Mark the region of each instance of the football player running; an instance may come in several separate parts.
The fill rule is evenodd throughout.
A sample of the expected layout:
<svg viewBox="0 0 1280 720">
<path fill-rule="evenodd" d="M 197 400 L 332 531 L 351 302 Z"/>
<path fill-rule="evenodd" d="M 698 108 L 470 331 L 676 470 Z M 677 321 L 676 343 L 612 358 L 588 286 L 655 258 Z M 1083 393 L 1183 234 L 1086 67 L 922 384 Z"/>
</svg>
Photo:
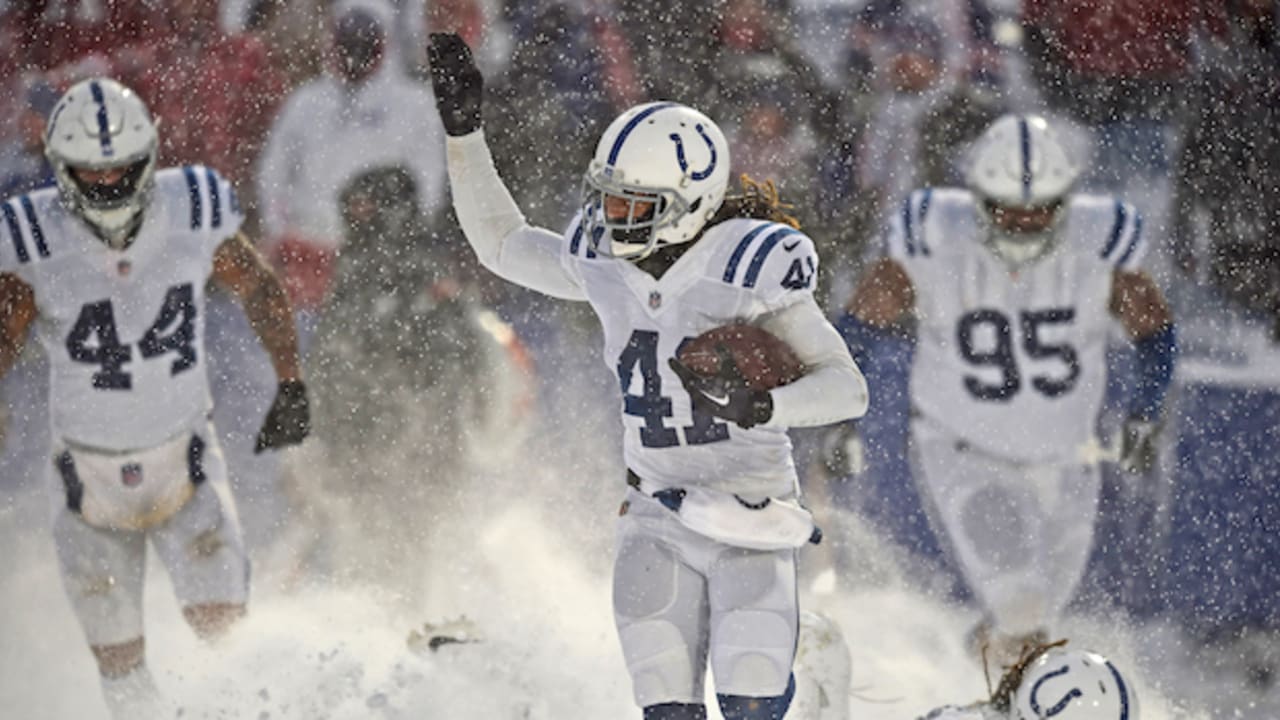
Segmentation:
<svg viewBox="0 0 1280 720">
<path fill-rule="evenodd" d="M 105 698 L 115 717 L 145 717 L 162 706 L 145 663 L 142 606 L 146 545 L 148 538 L 168 571 L 185 618 L 201 638 L 216 638 L 246 612 L 249 568 L 226 481 L 226 467 L 209 419 L 211 404 L 203 344 L 205 284 L 209 277 L 238 296 L 280 379 L 278 393 L 257 439 L 257 451 L 300 443 L 309 431 L 307 395 L 300 376 L 292 312 L 281 286 L 239 229 L 243 218 L 231 186 L 213 169 L 195 166 L 157 170 L 157 129 L 138 95 L 111 79 L 86 79 L 68 90 L 49 115 L 45 150 L 58 185 L 6 200 L 0 209 L 0 374 L 11 369 L 34 323 L 50 363 L 51 469 L 59 497 L 53 531 L 63 584 L 100 670 Z"/>
<path fill-rule="evenodd" d="M 907 198 L 885 234 L 886 255 L 872 264 L 861 280 L 839 325 L 855 354 L 872 351 L 881 332 L 915 314 L 917 345 L 911 379 L 916 480 L 930 513 L 988 618 L 974 633 L 975 649 L 987 645 L 998 662 L 1011 660 L 1027 640 L 1044 639 L 1079 585 L 1090 553 L 1100 484 L 1095 426 L 1106 384 L 1105 345 L 1114 317 L 1137 347 L 1137 388 L 1129 404 L 1119 461 L 1129 471 L 1147 471 L 1152 461 L 1154 437 L 1174 365 L 1175 330 L 1164 296 L 1139 266 L 1148 245 L 1135 207 L 1114 198 L 1071 193 L 1078 171 L 1043 117 L 1010 115 L 996 120 L 976 143 L 965 188 L 918 189 Z"/>
<path fill-rule="evenodd" d="M 822 425 L 862 415 L 867 407 L 866 384 L 839 336 L 812 297 L 818 263 L 811 240 L 785 221 L 774 195 L 749 183 L 746 196 L 725 200 L 731 165 L 726 141 L 715 123 L 694 109 L 672 102 L 647 103 L 627 110 L 606 129 L 584 177 L 582 208 L 563 234 L 530 226 L 496 172 L 481 126 L 482 79 L 464 42 L 455 34 L 433 34 L 429 49 L 433 86 L 447 132 L 448 167 L 457 216 L 481 263 L 500 276 L 554 297 L 589 302 L 604 326 L 604 361 L 620 382 L 628 490 L 619 521 L 613 592 L 616 624 L 637 703 L 647 720 L 705 719 L 703 677 L 709 663 L 725 718 L 759 720 L 783 718 L 794 691 L 793 665 L 798 629 L 796 550 L 816 535 L 810 515 L 797 501 L 798 490 L 787 427 Z M 700 377 L 673 359 L 682 342 L 715 327 L 738 321 L 758 324 L 791 346 L 808 371 L 792 384 L 765 391 L 749 389 L 727 359 L 722 377 Z"/>
</svg>

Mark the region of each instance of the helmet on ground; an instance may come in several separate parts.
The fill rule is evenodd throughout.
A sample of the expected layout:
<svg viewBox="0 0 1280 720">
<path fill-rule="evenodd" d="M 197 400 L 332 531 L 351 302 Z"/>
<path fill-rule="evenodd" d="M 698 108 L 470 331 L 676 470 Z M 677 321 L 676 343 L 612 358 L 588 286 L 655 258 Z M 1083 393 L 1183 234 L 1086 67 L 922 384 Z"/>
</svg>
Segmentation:
<svg viewBox="0 0 1280 720">
<path fill-rule="evenodd" d="M 1034 115 L 1005 115 L 996 120 L 975 143 L 966 180 L 980 207 L 980 215 L 988 229 L 988 238 L 995 252 L 1009 262 L 1021 263 L 1033 260 L 1048 250 L 1061 217 L 1067 196 L 1080 173 L 1045 118 Z"/>
<path fill-rule="evenodd" d="M 158 141 L 157 130 L 144 103 L 132 90 L 111 79 L 95 78 L 77 83 L 63 95 L 50 114 L 46 129 L 45 152 L 53 170 L 64 204 L 85 221 L 100 239 L 114 249 L 127 248 L 140 224 L 154 184 Z M 104 171 L 113 177 L 101 178 Z"/>
<path fill-rule="evenodd" d="M 583 223 L 599 253 L 638 261 L 660 247 L 693 241 L 724 201 L 729 179 L 730 152 L 723 134 L 714 122 L 694 109 L 672 102 L 655 102 L 632 107 L 612 122 L 602 135 L 583 181 Z"/>
<path fill-rule="evenodd" d="M 1093 652 L 1052 650 L 1039 657 L 1025 672 L 1015 697 L 1014 720 L 1138 720 L 1138 701 L 1133 686 L 1109 660 Z"/>
</svg>

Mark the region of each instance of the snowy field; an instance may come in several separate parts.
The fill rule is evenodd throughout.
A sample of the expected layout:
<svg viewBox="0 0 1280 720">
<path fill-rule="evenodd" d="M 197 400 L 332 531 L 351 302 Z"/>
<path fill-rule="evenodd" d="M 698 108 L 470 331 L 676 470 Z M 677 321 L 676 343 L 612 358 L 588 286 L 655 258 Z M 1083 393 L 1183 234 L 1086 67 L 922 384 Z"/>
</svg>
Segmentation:
<svg viewBox="0 0 1280 720">
<path fill-rule="evenodd" d="M 258 561 L 250 617 L 216 648 L 201 645 L 183 623 L 160 566 L 153 561 L 146 598 L 149 661 L 162 690 L 182 706 L 181 718 L 447 718 L 461 720 L 527 718 L 637 718 L 609 613 L 609 513 L 597 513 L 600 522 L 565 522 L 564 510 L 575 502 L 572 486 L 547 482 L 543 502 L 486 506 L 482 515 L 454 525 L 470 528 L 449 561 L 434 560 L 432 609 L 422 614 L 394 610 L 375 593 L 298 583 L 269 561 Z M 909 720 L 938 704 L 976 699 L 986 694 L 980 668 L 966 657 L 960 639 L 977 617 L 970 609 L 948 607 L 908 588 L 887 552 L 855 525 L 838 530 L 863 559 L 838 585 L 854 589 L 807 594 L 808 606 L 838 620 L 849 642 L 853 661 L 853 718 L 869 720 Z M 105 719 L 94 666 L 61 588 L 45 523 L 48 505 L 45 494 L 26 489 L 0 504 L 0 544 L 6 549 L 0 583 L 0 717 Z M 1276 717 L 1274 699 L 1269 711 L 1231 689 L 1232 680 L 1202 677 L 1169 633 L 1155 628 L 1132 629 L 1097 618 L 1073 618 L 1066 629 L 1075 647 L 1097 647 L 1136 677 L 1145 720 L 1212 717 L 1199 709 L 1216 697 L 1239 709 L 1216 717 Z M 444 645 L 435 651 L 412 649 L 407 641 L 412 628 L 464 614 L 476 623 L 480 637 L 477 643 Z M 395 559 L 401 573 L 424 572 L 422 559 Z M 820 569 L 822 552 L 809 553 L 808 584 Z M 612 489 L 587 503 L 600 509 L 613 504 Z"/>
</svg>

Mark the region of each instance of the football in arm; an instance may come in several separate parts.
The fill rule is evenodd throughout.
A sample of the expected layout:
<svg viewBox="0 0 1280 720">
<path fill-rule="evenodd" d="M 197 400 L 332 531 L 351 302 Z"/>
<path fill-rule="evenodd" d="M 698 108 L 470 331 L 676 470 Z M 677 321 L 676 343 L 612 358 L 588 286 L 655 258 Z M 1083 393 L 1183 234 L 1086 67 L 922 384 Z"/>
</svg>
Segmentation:
<svg viewBox="0 0 1280 720">
<path fill-rule="evenodd" d="M 731 356 L 750 387 L 757 390 L 768 390 L 794 381 L 804 374 L 804 367 L 788 344 L 763 329 L 748 324 L 732 324 L 712 329 L 684 343 L 677 352 L 677 359 L 699 375 L 710 376 L 719 374 L 721 363 L 718 347 Z"/>
</svg>

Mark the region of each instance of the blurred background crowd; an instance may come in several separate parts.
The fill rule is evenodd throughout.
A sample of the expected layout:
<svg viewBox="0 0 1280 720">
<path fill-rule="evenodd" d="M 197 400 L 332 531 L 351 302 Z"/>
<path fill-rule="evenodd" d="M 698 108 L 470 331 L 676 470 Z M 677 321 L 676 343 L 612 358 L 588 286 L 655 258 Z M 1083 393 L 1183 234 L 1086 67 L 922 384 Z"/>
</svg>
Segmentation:
<svg viewBox="0 0 1280 720">
<path fill-rule="evenodd" d="M 721 123 L 734 151 L 735 172 L 775 181 L 825 259 L 820 299 L 838 315 L 862 266 L 875 250 L 884 214 L 916 186 L 962 184 L 966 147 L 996 116 L 1012 110 L 1050 115 L 1084 169 L 1083 189 L 1117 194 L 1138 205 L 1157 250 L 1149 268 L 1173 303 L 1183 343 L 1160 469 L 1152 478 L 1110 477 L 1087 601 L 1142 617 L 1170 618 L 1205 643 L 1250 643 L 1249 681 L 1269 687 L 1280 661 L 1280 204 L 1280 4 L 1273 0 L 194 0 L 0 0 L 0 197 L 52 183 L 41 145 L 44 119 L 63 90 L 89 75 L 111 75 L 138 91 L 160 123 L 160 165 L 207 164 L 231 179 L 249 216 L 248 232 L 286 280 L 304 330 L 317 397 L 391 395 L 456 407 L 469 403 L 455 391 L 485 368 L 469 361 L 496 331 L 456 308 L 482 308 L 503 322 L 500 343 L 519 360 L 488 368 L 493 373 L 527 372 L 532 400 L 516 403 L 544 447 L 578 443 L 585 429 L 617 422 L 565 387 L 607 395 L 612 380 L 590 360 L 598 333 L 583 310 L 533 295 L 479 272 L 449 210 L 443 138 L 425 69 L 426 34 L 437 29 L 458 31 L 476 51 L 487 80 L 486 131 L 504 177 L 533 224 L 563 228 L 579 203 L 580 176 L 603 126 L 630 104 L 664 97 L 696 106 Z M 289 492 L 264 492 L 282 468 L 246 451 L 271 394 L 271 375 L 237 309 L 214 297 L 209 328 L 216 398 L 250 543 L 265 548 L 289 513 Z M 906 475 L 906 369 L 900 355 L 865 368 L 880 396 L 863 424 L 865 467 L 831 478 L 831 503 L 862 515 L 912 553 L 941 558 Z M 9 409 L 6 467 L 43 438 L 43 373 L 34 347 L 2 389 Z M 391 442 L 364 429 L 395 424 L 396 409 L 383 407 L 349 430 L 317 431 L 329 446 L 356 448 Z M 825 473 L 820 439 L 799 438 L 817 477 Z M 1124 393 L 1126 351 L 1121 341 L 1113 355 L 1115 396 Z M 432 436 L 462 432 L 457 413 L 440 411 Z M 423 368 L 389 388 L 378 366 Z M 0 487 L 40 476 L 35 469 L 0 478 Z M 432 456 L 433 473 L 464 461 Z M 576 466 L 591 483 L 598 468 Z M 406 286 L 423 292 L 392 300 Z"/>
</svg>

